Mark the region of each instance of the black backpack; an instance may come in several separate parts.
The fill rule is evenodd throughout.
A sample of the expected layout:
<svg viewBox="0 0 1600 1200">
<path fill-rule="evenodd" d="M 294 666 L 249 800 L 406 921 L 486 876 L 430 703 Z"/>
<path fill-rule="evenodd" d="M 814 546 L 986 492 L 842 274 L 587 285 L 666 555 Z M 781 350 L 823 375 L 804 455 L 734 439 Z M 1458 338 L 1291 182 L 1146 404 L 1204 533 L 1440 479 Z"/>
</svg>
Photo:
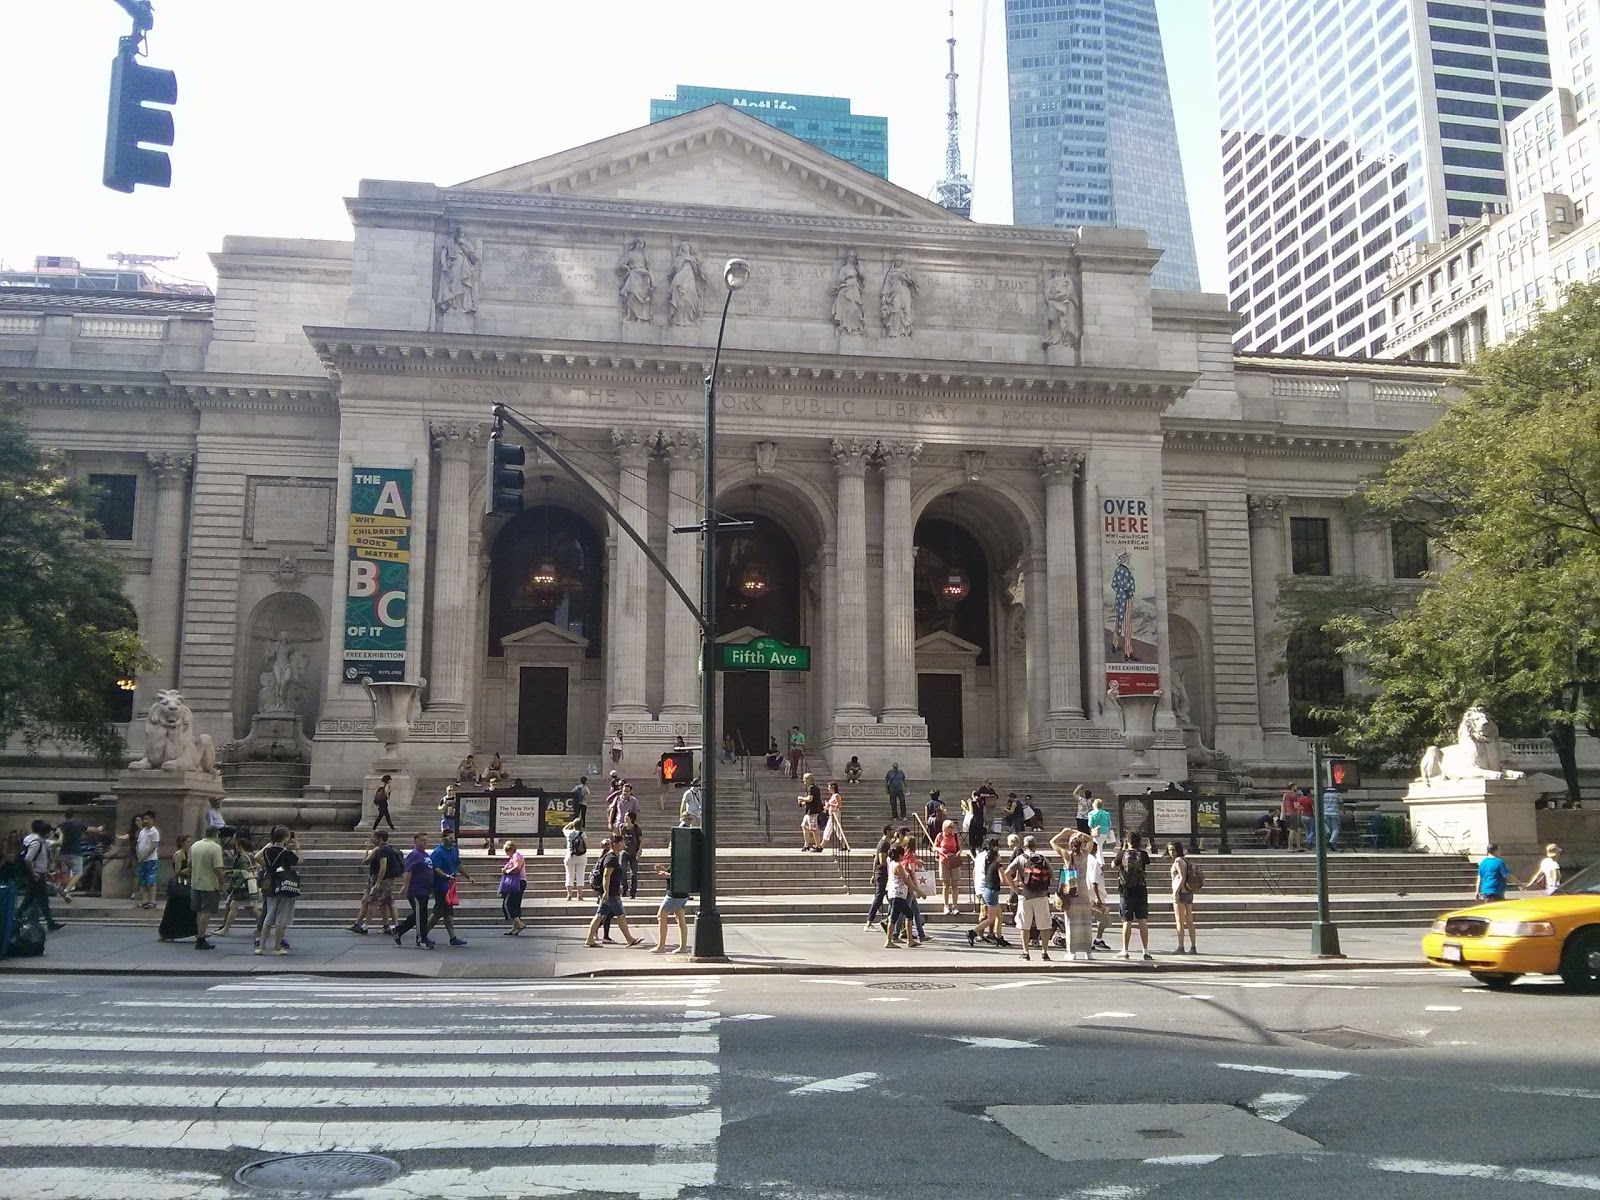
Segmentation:
<svg viewBox="0 0 1600 1200">
<path fill-rule="evenodd" d="M 601 855 L 591 873 L 589 882 L 590 888 L 597 896 L 602 894 L 604 886 L 605 871 L 609 855 Z"/>
<path fill-rule="evenodd" d="M 588 851 L 586 840 L 582 832 L 579 831 L 578 836 L 572 841 L 570 851 L 571 855 L 581 857 L 587 855 Z"/>
<path fill-rule="evenodd" d="M 1029 857 L 1022 873 L 1022 882 L 1024 894 L 1030 897 L 1046 896 L 1050 892 L 1053 879 L 1053 873 L 1048 861 L 1042 855 L 1034 854 Z"/>
<path fill-rule="evenodd" d="M 1124 850 L 1120 866 L 1123 889 L 1132 888 L 1142 889 L 1146 887 L 1146 856 L 1144 850 Z"/>
</svg>

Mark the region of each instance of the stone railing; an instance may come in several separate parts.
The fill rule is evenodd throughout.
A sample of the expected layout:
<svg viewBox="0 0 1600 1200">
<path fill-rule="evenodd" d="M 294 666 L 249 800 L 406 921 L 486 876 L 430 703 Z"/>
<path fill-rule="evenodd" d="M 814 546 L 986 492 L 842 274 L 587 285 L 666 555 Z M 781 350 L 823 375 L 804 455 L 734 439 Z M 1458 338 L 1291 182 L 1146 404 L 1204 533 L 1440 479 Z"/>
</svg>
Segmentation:
<svg viewBox="0 0 1600 1200">
<path fill-rule="evenodd" d="M 1503 739 L 1502 744 L 1503 758 L 1509 765 L 1520 768 L 1529 767 L 1537 769 L 1557 769 L 1559 764 L 1553 744 L 1549 738 L 1526 738 L 1522 739 Z"/>
</svg>

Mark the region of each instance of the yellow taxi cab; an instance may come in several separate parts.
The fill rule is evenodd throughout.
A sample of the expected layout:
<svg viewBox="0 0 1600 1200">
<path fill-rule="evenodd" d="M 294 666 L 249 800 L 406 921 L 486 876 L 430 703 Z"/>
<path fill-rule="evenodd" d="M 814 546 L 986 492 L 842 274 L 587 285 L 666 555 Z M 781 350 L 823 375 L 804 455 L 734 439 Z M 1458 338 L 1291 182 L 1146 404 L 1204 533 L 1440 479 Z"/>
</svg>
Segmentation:
<svg viewBox="0 0 1600 1200">
<path fill-rule="evenodd" d="M 1505 989 L 1524 974 L 1559 974 L 1569 987 L 1582 992 L 1600 992 L 1600 864 L 1594 864 L 1575 875 L 1552 894 L 1486 903 L 1439 916 L 1423 940 L 1424 956 L 1434 965 L 1464 970 L 1491 989 Z"/>
</svg>

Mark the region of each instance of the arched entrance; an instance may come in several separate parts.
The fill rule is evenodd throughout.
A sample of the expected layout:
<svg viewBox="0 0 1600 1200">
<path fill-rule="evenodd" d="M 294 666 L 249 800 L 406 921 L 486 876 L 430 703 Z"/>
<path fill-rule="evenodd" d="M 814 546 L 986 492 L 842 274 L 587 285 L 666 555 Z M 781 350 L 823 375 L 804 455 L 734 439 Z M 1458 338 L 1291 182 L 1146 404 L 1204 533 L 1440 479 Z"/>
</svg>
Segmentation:
<svg viewBox="0 0 1600 1200">
<path fill-rule="evenodd" d="M 917 707 L 927 725 L 931 758 L 1003 758 L 1026 749 L 1029 724 L 1027 645 L 1015 632 L 1022 628 L 1022 590 L 1018 585 L 1018 565 L 1031 542 L 1028 518 L 1011 497 L 993 488 L 954 477 L 929 482 L 915 499 L 913 590 L 916 632 Z"/>
<path fill-rule="evenodd" d="M 485 719 L 480 723 L 485 747 L 519 755 L 560 755 L 596 740 L 588 725 L 598 726 L 603 702 L 598 666 L 603 650 L 603 539 L 586 517 L 560 504 L 547 502 L 522 511 L 499 528 L 492 545 L 486 648 Z"/>
<path fill-rule="evenodd" d="M 734 511 L 731 519 L 751 522 L 754 528 L 720 535 L 717 550 L 717 633 L 719 640 L 742 642 L 759 635 L 772 637 L 789 644 L 805 644 L 805 587 L 799 550 L 785 527 L 772 517 L 753 510 Z M 733 739 L 736 751 L 753 755 L 764 753 L 772 736 L 782 741 L 781 730 L 801 722 L 805 696 L 804 681 L 781 673 L 724 671 L 720 733 Z"/>
</svg>

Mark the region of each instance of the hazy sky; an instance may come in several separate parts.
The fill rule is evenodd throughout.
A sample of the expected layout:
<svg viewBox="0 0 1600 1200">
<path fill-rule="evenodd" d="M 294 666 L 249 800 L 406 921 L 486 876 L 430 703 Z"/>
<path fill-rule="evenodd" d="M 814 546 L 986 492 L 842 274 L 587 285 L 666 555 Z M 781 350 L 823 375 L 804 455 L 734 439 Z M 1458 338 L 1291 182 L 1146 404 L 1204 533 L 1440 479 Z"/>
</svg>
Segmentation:
<svg viewBox="0 0 1600 1200">
<path fill-rule="evenodd" d="M 179 84 L 172 188 L 113 193 L 100 184 L 110 63 L 129 21 L 113 0 L 51 0 L 9 6 L 0 62 L 10 109 L 0 128 L 0 263 L 26 268 L 36 254 L 66 254 L 99 265 L 111 251 L 180 255 L 175 273 L 210 282 L 208 259 L 225 234 L 349 238 L 344 201 L 363 177 L 454 183 L 647 123 L 648 101 L 681 83 L 849 96 L 856 111 L 889 117 L 891 179 L 927 195 L 943 169 L 947 0 L 587 0 L 433 0 L 157 0 L 148 63 L 176 70 Z M 1215 86 L 1208 0 L 1158 0 L 1204 287 L 1224 286 Z M 1010 220 L 1003 0 L 956 0 L 966 165 L 975 178 L 975 220 Z"/>
</svg>

